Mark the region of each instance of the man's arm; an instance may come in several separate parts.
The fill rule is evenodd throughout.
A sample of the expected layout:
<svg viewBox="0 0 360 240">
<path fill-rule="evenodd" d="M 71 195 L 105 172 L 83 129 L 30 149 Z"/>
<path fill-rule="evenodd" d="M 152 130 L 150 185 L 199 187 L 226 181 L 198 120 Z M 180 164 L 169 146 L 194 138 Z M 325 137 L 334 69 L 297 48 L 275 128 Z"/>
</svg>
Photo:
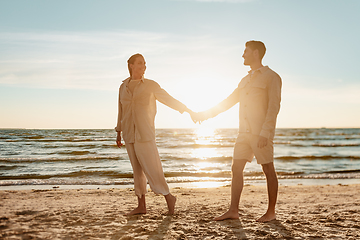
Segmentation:
<svg viewBox="0 0 360 240">
<path fill-rule="evenodd" d="M 273 79 L 268 89 L 268 108 L 265 120 L 260 133 L 260 136 L 264 137 L 268 139 L 270 137 L 270 133 L 274 131 L 276 126 L 276 121 L 280 108 L 281 96 L 281 92 L 282 82 L 280 76 L 276 75 Z"/>
<path fill-rule="evenodd" d="M 236 88 L 227 98 L 215 106 L 214 107 L 202 112 L 197 113 L 195 116 L 195 118 L 196 120 L 201 122 L 210 118 L 212 118 L 216 116 L 221 113 L 226 111 L 232 107 L 237 103 L 239 102 L 240 96 L 239 88 Z"/>
</svg>

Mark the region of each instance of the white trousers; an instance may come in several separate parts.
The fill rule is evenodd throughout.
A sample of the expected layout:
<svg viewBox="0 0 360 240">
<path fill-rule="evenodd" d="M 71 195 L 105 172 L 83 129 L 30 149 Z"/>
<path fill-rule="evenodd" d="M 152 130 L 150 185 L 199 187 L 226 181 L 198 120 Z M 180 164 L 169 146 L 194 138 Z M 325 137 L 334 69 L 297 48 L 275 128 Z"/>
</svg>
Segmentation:
<svg viewBox="0 0 360 240">
<path fill-rule="evenodd" d="M 139 197 L 147 193 L 147 179 L 153 192 L 157 194 L 167 195 L 170 193 L 169 188 L 165 180 L 163 170 L 158 151 L 155 140 L 151 141 L 143 142 L 137 142 L 135 139 L 135 143 L 125 143 L 126 148 L 128 153 L 133 170 L 134 184 L 135 194 Z"/>
</svg>

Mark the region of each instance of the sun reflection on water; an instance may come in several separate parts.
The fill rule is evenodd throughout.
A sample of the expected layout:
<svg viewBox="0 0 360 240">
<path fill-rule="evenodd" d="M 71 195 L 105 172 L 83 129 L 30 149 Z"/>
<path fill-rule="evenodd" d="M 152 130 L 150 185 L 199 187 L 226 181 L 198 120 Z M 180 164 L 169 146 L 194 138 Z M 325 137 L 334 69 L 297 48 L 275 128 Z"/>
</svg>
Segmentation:
<svg viewBox="0 0 360 240">
<path fill-rule="evenodd" d="M 221 156 L 218 152 L 216 148 L 210 146 L 217 144 L 213 142 L 216 141 L 216 136 L 215 129 L 207 127 L 203 127 L 201 126 L 195 130 L 195 134 L 194 138 L 195 142 L 199 147 L 198 148 L 194 148 L 192 152 L 192 156 L 193 158 L 205 160 L 206 159 L 215 157 L 219 157 Z M 207 165 L 206 167 L 209 167 L 210 163 L 205 162 L 201 163 Z"/>
<path fill-rule="evenodd" d="M 195 148 L 197 149 L 193 149 L 192 154 L 191 154 L 193 158 L 202 159 L 204 160 L 205 159 L 216 157 L 221 157 L 221 153 L 220 155 L 217 150 L 213 148 Z"/>
<path fill-rule="evenodd" d="M 203 138 L 210 137 L 214 137 L 215 133 L 215 129 L 203 126 L 200 125 L 195 131 L 197 139 L 198 138 Z"/>
<path fill-rule="evenodd" d="M 214 163 L 203 161 L 199 162 L 195 165 L 195 166 L 199 172 L 200 171 L 210 173 L 220 172 L 219 171 L 219 170 L 222 166 L 222 164 L 218 163 Z"/>
<path fill-rule="evenodd" d="M 200 127 L 196 129 L 194 133 L 195 143 L 199 145 L 207 145 L 212 143 L 215 139 L 215 129 L 206 127 Z"/>
</svg>

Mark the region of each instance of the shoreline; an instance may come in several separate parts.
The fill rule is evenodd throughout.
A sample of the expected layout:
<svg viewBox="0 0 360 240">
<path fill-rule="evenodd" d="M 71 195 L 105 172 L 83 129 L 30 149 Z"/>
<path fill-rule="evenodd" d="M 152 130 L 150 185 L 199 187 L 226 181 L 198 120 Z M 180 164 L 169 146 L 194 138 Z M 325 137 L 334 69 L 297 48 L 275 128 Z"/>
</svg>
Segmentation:
<svg viewBox="0 0 360 240">
<path fill-rule="evenodd" d="M 56 185 L 44 184 L 32 185 L 8 185 L 0 186 L 0 191 L 11 190 L 17 191 L 28 190 L 41 190 L 60 189 L 64 190 L 81 189 L 132 189 L 134 188 L 133 184 L 120 185 L 114 184 L 86 184 L 82 185 L 74 184 L 60 184 Z M 334 185 L 339 185 L 360 184 L 360 179 L 284 179 L 278 178 L 279 186 L 293 186 L 300 185 L 311 186 Z M 232 181 L 200 181 L 188 182 L 168 183 L 170 189 L 177 188 L 214 188 L 230 186 Z M 245 180 L 243 185 L 252 186 L 266 186 L 266 180 Z"/>
<path fill-rule="evenodd" d="M 216 222 L 211 219 L 225 212 L 228 208 L 230 201 L 230 187 L 206 188 L 186 188 L 176 187 L 172 189 L 172 193 L 178 198 L 174 216 L 166 216 L 166 204 L 164 198 L 149 192 L 146 196 L 148 214 L 131 216 L 123 216 L 136 206 L 136 197 L 132 189 L 78 189 L 20 190 L 16 191 L 6 190 L 0 191 L 0 238 L 5 239 L 137 239 L 313 239 L 360 239 L 360 196 L 360 183 L 351 185 L 325 185 L 309 186 L 305 185 L 287 186 L 280 186 L 277 207 L 277 220 L 266 223 L 259 223 L 254 221 L 266 211 L 267 205 L 267 195 L 266 186 L 245 186 L 240 201 L 240 219 Z"/>
</svg>

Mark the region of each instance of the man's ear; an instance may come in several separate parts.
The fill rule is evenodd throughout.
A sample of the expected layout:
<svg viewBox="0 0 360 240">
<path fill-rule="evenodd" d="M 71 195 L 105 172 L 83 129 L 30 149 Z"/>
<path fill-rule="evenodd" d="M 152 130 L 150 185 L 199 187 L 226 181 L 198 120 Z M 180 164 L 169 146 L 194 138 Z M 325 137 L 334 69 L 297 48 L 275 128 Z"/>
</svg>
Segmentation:
<svg viewBox="0 0 360 240">
<path fill-rule="evenodd" d="M 260 58 L 259 55 L 259 51 L 260 50 L 256 49 L 253 51 L 253 55 L 258 59 Z"/>
</svg>

